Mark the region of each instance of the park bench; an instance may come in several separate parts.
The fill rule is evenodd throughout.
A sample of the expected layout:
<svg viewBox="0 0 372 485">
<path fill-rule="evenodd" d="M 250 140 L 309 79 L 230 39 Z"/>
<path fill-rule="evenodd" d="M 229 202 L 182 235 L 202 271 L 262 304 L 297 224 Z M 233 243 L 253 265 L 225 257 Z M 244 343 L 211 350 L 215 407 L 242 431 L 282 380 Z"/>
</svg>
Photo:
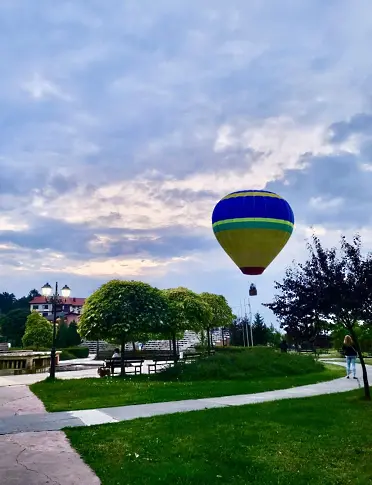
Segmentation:
<svg viewBox="0 0 372 485">
<path fill-rule="evenodd" d="M 156 373 L 159 369 L 160 365 L 163 369 L 165 363 L 166 364 L 174 364 L 174 356 L 173 354 L 169 354 L 168 358 L 160 357 L 154 358 L 152 363 L 149 364 L 148 367 L 149 374 Z M 195 353 L 184 354 L 184 356 L 183 357 L 178 359 L 177 362 L 182 363 L 186 363 L 194 361 L 199 358 L 203 356 L 203 354 L 193 352 Z"/>
<path fill-rule="evenodd" d="M 154 357 L 166 357 L 174 353 L 169 350 L 135 350 L 137 351 L 129 350 L 125 350 L 125 360 L 134 360 L 138 359 L 147 360 L 153 360 Z M 96 360 L 106 360 L 111 359 L 113 354 L 113 350 L 102 350 L 99 354 L 99 358 L 96 358 Z"/>
<path fill-rule="evenodd" d="M 130 371 L 128 372 L 125 370 L 125 373 L 131 373 L 136 374 L 134 375 L 142 374 L 142 367 L 144 360 L 142 359 L 134 359 L 130 360 L 126 358 L 125 359 L 124 364 L 126 370 L 128 367 Z M 121 368 L 121 358 L 110 358 L 112 359 L 107 359 L 105 362 L 105 367 L 110 369 L 112 375 L 114 374 L 115 368 Z"/>
<path fill-rule="evenodd" d="M 149 374 L 156 373 L 159 369 L 159 367 L 163 368 L 165 364 L 166 365 L 174 364 L 174 354 L 172 353 L 168 353 L 166 354 L 164 353 L 160 355 L 153 355 L 151 359 L 148 360 L 152 360 L 152 362 L 148 364 L 148 372 Z"/>
</svg>

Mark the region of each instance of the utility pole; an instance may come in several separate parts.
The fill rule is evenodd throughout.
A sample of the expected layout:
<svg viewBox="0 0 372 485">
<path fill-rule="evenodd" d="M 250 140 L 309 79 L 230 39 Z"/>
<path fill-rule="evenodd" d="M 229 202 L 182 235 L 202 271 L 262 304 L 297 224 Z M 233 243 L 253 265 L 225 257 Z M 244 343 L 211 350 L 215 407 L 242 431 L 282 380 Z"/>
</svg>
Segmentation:
<svg viewBox="0 0 372 485">
<path fill-rule="evenodd" d="M 249 327 L 250 339 L 250 343 L 252 347 L 254 346 L 253 337 L 253 333 L 252 329 L 253 319 L 251 306 L 250 299 L 248 296 L 248 301 L 249 319 Z M 244 304 L 246 308 L 246 301 L 244 298 Z"/>
</svg>

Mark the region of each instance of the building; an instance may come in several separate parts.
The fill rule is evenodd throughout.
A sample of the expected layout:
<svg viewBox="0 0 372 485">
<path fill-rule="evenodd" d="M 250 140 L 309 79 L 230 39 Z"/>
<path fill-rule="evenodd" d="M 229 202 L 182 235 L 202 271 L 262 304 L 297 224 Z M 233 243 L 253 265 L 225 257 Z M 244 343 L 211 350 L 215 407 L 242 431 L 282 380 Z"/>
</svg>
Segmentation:
<svg viewBox="0 0 372 485">
<path fill-rule="evenodd" d="M 80 298 L 71 297 L 67 298 L 62 298 L 62 303 L 58 309 L 57 316 L 59 317 L 63 316 L 65 321 L 69 325 L 73 321 L 79 322 L 78 321 L 80 317 L 85 300 L 85 298 Z M 47 302 L 44 296 L 39 296 L 30 301 L 30 311 L 37 311 L 49 320 L 53 320 L 53 308 L 52 304 Z"/>
</svg>

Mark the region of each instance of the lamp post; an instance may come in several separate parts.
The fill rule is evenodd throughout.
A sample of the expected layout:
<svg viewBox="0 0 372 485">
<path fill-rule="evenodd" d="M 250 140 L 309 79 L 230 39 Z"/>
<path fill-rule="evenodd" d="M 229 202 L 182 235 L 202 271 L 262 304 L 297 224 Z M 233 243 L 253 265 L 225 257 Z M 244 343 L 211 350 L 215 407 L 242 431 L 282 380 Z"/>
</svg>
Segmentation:
<svg viewBox="0 0 372 485">
<path fill-rule="evenodd" d="M 63 305 L 63 300 L 69 297 L 71 292 L 70 288 L 66 284 L 61 290 L 61 296 L 59 295 L 58 290 L 58 282 L 56 282 L 54 294 L 51 286 L 47 283 L 43 286 L 41 290 L 42 296 L 44 296 L 47 303 L 52 304 L 53 322 L 53 336 L 51 353 L 51 357 L 50 378 L 55 380 L 56 358 L 56 332 L 57 310 L 58 306 Z"/>
</svg>

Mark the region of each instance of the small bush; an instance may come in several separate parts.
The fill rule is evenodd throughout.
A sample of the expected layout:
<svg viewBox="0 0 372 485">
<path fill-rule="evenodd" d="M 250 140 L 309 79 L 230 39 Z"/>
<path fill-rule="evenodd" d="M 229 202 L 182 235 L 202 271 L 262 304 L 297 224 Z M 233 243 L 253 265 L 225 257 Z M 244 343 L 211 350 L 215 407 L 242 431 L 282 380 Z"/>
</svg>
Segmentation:
<svg viewBox="0 0 372 485">
<path fill-rule="evenodd" d="M 74 358 L 87 358 L 89 355 L 89 348 L 87 347 L 82 347 L 78 346 L 80 347 L 69 347 L 65 349 L 68 352 L 74 356 Z"/>
<path fill-rule="evenodd" d="M 188 363 L 179 362 L 174 366 L 166 369 L 158 375 L 160 379 L 187 381 L 214 380 L 255 380 L 268 377 L 289 376 L 318 372 L 324 370 L 324 365 L 316 360 L 311 356 L 307 356 L 284 353 L 269 347 L 255 347 L 237 351 L 232 351 L 218 352 L 214 355 L 210 356 L 203 356 L 194 362 Z"/>
<path fill-rule="evenodd" d="M 69 352 L 65 349 L 62 349 L 61 353 L 59 357 L 60 361 L 70 360 L 75 359 L 75 356 Z"/>
<path fill-rule="evenodd" d="M 216 351 L 215 352 L 221 353 L 222 352 L 245 352 L 249 350 L 249 348 L 241 346 L 217 346 L 212 349 Z"/>
</svg>

